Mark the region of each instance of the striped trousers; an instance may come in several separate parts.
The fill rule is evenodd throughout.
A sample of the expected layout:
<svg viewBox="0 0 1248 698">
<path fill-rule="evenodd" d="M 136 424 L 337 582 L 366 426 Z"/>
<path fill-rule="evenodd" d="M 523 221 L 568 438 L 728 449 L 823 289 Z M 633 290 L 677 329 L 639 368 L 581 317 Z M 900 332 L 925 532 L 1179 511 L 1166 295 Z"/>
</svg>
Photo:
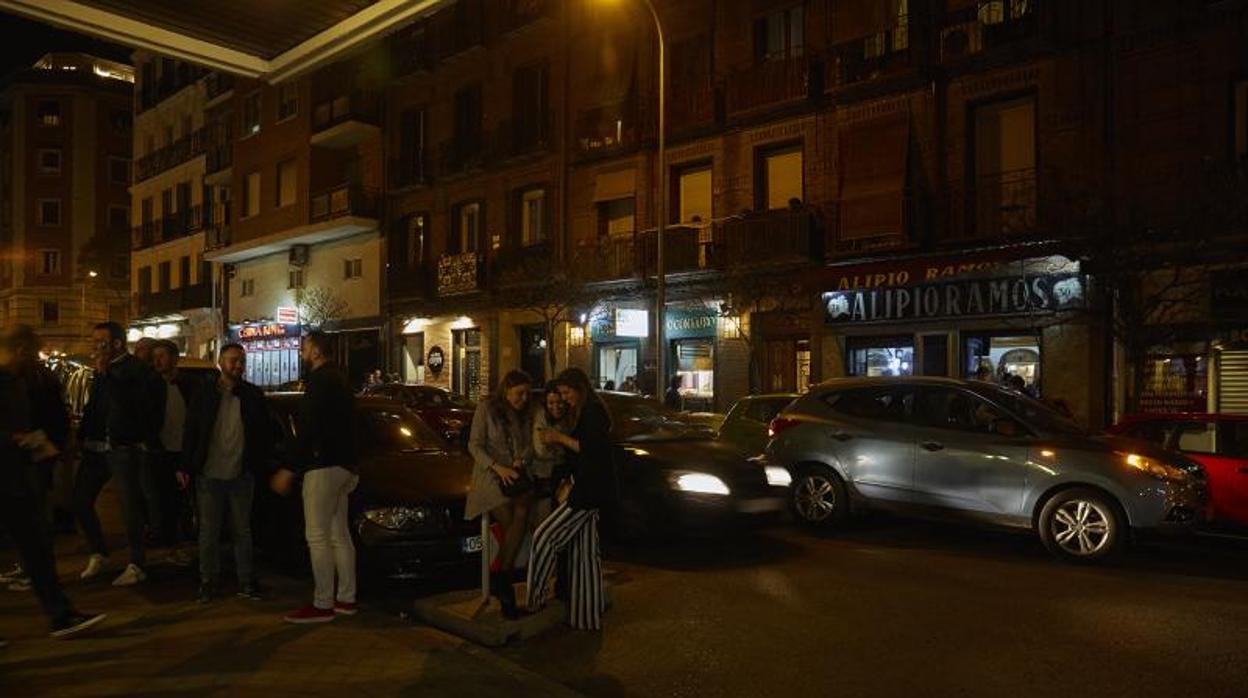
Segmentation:
<svg viewBox="0 0 1248 698">
<path fill-rule="evenodd" d="M 558 563 L 560 553 L 566 550 L 568 554 L 570 596 L 569 611 L 569 624 L 576 629 L 601 630 L 601 618 L 605 605 L 602 580 L 598 528 L 599 510 L 573 510 L 564 502 L 539 524 L 534 534 L 528 570 L 528 608 L 534 610 L 541 607 L 545 600 L 548 585 Z"/>
</svg>

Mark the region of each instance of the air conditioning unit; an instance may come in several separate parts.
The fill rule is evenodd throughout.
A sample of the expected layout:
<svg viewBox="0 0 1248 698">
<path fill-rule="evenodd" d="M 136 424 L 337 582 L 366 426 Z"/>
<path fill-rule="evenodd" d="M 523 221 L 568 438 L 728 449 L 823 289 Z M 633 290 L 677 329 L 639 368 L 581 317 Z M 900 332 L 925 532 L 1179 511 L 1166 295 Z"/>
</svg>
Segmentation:
<svg viewBox="0 0 1248 698">
<path fill-rule="evenodd" d="M 941 58 L 942 62 L 960 59 L 981 52 L 983 48 L 982 24 L 976 21 L 950 26 L 941 31 Z"/>
<path fill-rule="evenodd" d="M 293 266 L 307 266 L 309 259 L 309 245 L 293 245 L 289 251 L 289 264 Z"/>
</svg>

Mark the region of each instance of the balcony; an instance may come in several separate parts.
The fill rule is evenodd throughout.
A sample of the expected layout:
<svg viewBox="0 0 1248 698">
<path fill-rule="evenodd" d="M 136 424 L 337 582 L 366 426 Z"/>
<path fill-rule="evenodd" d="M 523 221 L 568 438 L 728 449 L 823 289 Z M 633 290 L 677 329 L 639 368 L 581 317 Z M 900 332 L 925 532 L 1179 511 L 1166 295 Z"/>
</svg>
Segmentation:
<svg viewBox="0 0 1248 698">
<path fill-rule="evenodd" d="M 396 76 L 432 71 L 437 62 L 436 46 L 428 22 L 417 22 L 395 34 L 390 43 L 391 62 Z"/>
<path fill-rule="evenodd" d="M 554 146 L 551 136 L 553 130 L 550 110 L 514 119 L 501 121 L 494 135 L 494 154 L 503 159 L 550 152 Z"/>
<path fill-rule="evenodd" d="M 828 89 L 838 89 L 866 82 L 883 79 L 912 72 L 917 60 L 912 44 L 911 24 L 903 19 L 903 23 L 882 32 L 833 46 L 828 53 L 826 74 Z"/>
<path fill-rule="evenodd" d="M 390 159 L 388 169 L 390 185 L 390 189 L 401 189 L 426 185 L 431 181 L 431 173 L 427 161 L 427 156 L 424 150 L 420 150 L 408 156 Z"/>
<path fill-rule="evenodd" d="M 911 246 L 918 235 L 911 230 L 924 218 L 916 215 L 916 200 L 902 192 L 885 192 L 875 196 L 859 196 L 845 201 L 828 203 L 822 207 L 825 226 L 823 244 L 826 257 L 831 259 L 878 253 Z"/>
<path fill-rule="evenodd" d="M 160 237 L 160 242 L 165 242 L 184 237 L 202 229 L 202 207 L 194 206 L 189 209 L 165 216 L 159 221 Z"/>
<path fill-rule="evenodd" d="M 1036 0 L 982 0 L 977 4 L 946 14 L 940 38 L 940 55 L 942 63 L 953 64 L 966 60 L 974 56 L 1038 36 L 1038 9 Z"/>
<path fill-rule="evenodd" d="M 352 148 L 367 140 L 380 135 L 379 119 L 380 101 L 377 95 L 373 93 L 354 91 L 317 104 L 312 111 L 312 145 L 340 149 Z"/>
<path fill-rule="evenodd" d="M 734 72 L 727 81 L 725 87 L 725 106 L 729 116 L 760 109 L 776 107 L 809 99 L 822 92 L 822 81 L 816 64 L 805 56 L 799 56 L 764 61 Z"/>
<path fill-rule="evenodd" d="M 484 160 L 483 135 L 478 131 L 442 143 L 439 148 L 439 175 L 450 175 L 457 174 L 480 168 Z"/>
<path fill-rule="evenodd" d="M 715 267 L 761 265 L 778 263 L 811 261 L 822 257 L 822 243 L 814 212 L 806 209 L 795 211 L 783 210 L 751 215 L 717 224 L 714 230 L 714 245 L 712 261 Z"/>
<path fill-rule="evenodd" d="M 720 118 L 718 101 L 721 93 L 708 81 L 701 84 L 674 85 L 667 103 L 667 125 L 670 133 L 685 133 L 715 127 Z"/>
<path fill-rule="evenodd" d="M 712 228 L 699 228 L 680 226 L 671 226 L 664 229 L 664 260 L 665 274 L 675 274 L 699 271 L 710 267 L 712 258 Z M 643 276 L 648 277 L 657 274 L 657 237 L 655 231 L 647 231 L 639 234 L 641 251 L 640 270 Z"/>
<path fill-rule="evenodd" d="M 612 156 L 633 150 L 654 138 L 657 130 L 657 110 L 643 110 L 635 98 L 617 104 L 585 110 L 578 113 L 575 118 L 573 136 L 574 145 L 577 156 L 582 159 Z"/>
<path fill-rule="evenodd" d="M 485 29 L 483 0 L 460 0 L 456 4 L 435 15 L 431 23 L 436 33 L 438 44 L 438 57 L 445 59 L 473 48 L 484 45 Z"/>
<path fill-rule="evenodd" d="M 1037 222 L 1037 184 L 1035 168 L 1028 168 L 978 177 L 966 188 L 953 188 L 949 197 L 947 239 L 959 241 L 1004 239 L 1026 237 L 1035 233 Z"/>
<path fill-rule="evenodd" d="M 438 296 L 452 296 L 476 292 L 484 289 L 485 278 L 484 274 L 485 266 L 480 254 L 475 252 L 445 254 L 439 257 L 437 265 L 436 288 Z"/>
<path fill-rule="evenodd" d="M 139 159 L 135 164 L 134 172 L 135 182 L 141 182 L 167 170 L 187 162 L 196 157 L 205 153 L 208 143 L 207 130 L 201 128 Z"/>
<path fill-rule="evenodd" d="M 493 271 L 491 275 L 497 286 L 503 287 L 524 285 L 550 276 L 555 270 L 552 246 L 547 242 L 520 247 L 508 247 L 498 250 L 493 259 Z"/>
<path fill-rule="evenodd" d="M 203 78 L 203 83 L 205 90 L 206 108 L 214 105 L 220 101 L 224 101 L 225 97 L 232 93 L 235 82 L 235 78 L 232 74 L 217 72 L 212 72 Z"/>
<path fill-rule="evenodd" d="M 135 294 L 137 317 L 147 317 L 177 314 L 186 310 L 210 307 L 212 303 L 211 285 L 207 283 L 202 283 L 149 294 Z"/>
<path fill-rule="evenodd" d="M 637 278 L 640 271 L 635 235 L 600 238 L 596 245 L 582 245 L 573 254 L 573 260 L 585 280 L 593 282 L 618 281 Z"/>
<path fill-rule="evenodd" d="M 503 0 L 496 9 L 496 13 L 500 33 L 505 34 L 522 28 L 544 17 L 551 15 L 554 4 L 553 0 Z"/>
<path fill-rule="evenodd" d="M 380 194 L 378 190 L 360 185 L 342 184 L 315 194 L 310 197 L 310 206 L 309 219 L 312 224 L 344 217 L 378 218 L 380 209 Z"/>
<path fill-rule="evenodd" d="M 139 225 L 132 228 L 132 250 L 139 250 L 152 246 L 156 240 L 157 223 L 154 221 L 147 221 Z"/>
</svg>

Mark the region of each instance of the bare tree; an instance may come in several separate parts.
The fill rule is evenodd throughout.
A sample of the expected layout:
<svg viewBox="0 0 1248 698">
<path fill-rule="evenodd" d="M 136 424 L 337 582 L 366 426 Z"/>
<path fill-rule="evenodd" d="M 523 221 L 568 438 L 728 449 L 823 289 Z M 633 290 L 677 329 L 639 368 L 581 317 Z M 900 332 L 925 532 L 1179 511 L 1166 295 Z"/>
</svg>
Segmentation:
<svg viewBox="0 0 1248 698">
<path fill-rule="evenodd" d="M 318 286 L 296 290 L 295 301 L 302 319 L 309 325 L 320 326 L 332 321 L 342 319 L 349 311 L 349 304 L 343 299 L 331 288 Z"/>
</svg>

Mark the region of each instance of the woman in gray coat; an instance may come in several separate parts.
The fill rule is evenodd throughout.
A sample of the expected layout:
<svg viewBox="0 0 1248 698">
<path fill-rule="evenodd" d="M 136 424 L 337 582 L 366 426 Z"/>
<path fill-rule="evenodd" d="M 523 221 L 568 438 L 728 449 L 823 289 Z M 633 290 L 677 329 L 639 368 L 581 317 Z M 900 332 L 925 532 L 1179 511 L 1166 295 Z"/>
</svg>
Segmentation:
<svg viewBox="0 0 1248 698">
<path fill-rule="evenodd" d="M 518 616 L 511 576 L 517 554 L 528 526 L 528 517 L 532 499 L 532 490 L 510 497 L 504 494 L 501 488 L 527 476 L 526 471 L 533 458 L 531 417 L 526 407 L 532 381 L 524 372 L 510 371 L 505 375 L 491 395 L 476 408 L 467 445 L 474 462 L 473 484 L 467 498 L 465 517 L 470 520 L 486 512 L 502 527 L 503 538 L 498 557 L 500 570 L 491 576 L 491 594 L 499 600 L 504 617 L 513 618 Z"/>
</svg>

